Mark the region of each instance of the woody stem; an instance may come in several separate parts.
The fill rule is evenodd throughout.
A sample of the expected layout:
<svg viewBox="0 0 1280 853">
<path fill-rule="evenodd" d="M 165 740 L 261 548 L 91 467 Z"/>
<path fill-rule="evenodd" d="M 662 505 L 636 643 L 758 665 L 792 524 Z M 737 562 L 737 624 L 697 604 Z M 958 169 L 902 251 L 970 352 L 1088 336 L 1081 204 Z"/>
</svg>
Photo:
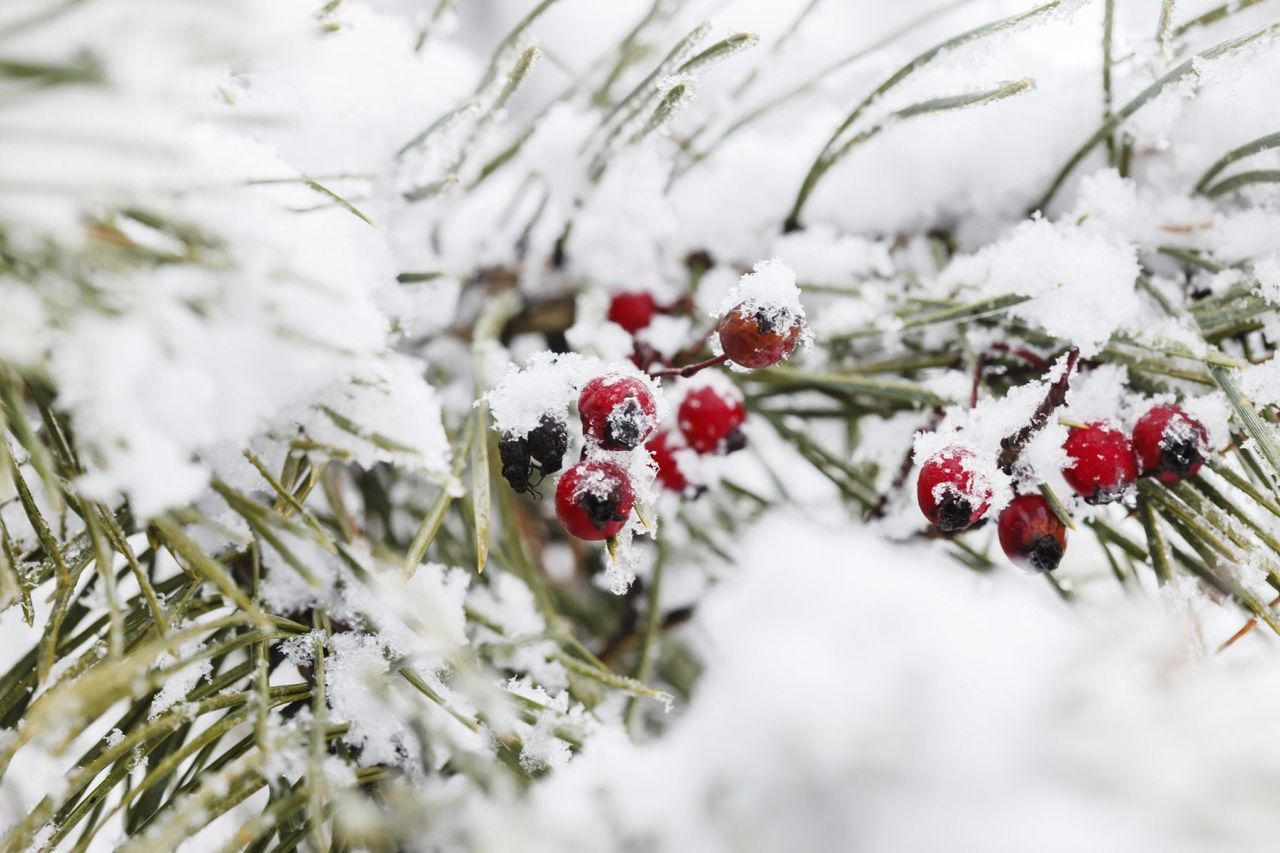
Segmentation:
<svg viewBox="0 0 1280 853">
<path fill-rule="evenodd" d="M 705 369 L 723 364 L 728 361 L 728 356 L 723 354 L 702 361 L 680 367 L 663 368 L 649 371 L 649 375 L 654 378 L 665 377 L 675 377 L 688 378 Z"/>
<path fill-rule="evenodd" d="M 1029 442 L 1045 425 L 1053 412 L 1064 404 L 1069 386 L 1070 378 L 1077 364 L 1079 356 L 1078 348 L 1072 347 L 1068 352 L 1065 367 L 1058 379 L 1054 381 L 1029 421 L 1018 431 L 1005 437 L 1001 442 L 1002 450 L 998 460 L 999 467 L 1006 473 L 1011 473 L 1014 465 Z"/>
</svg>

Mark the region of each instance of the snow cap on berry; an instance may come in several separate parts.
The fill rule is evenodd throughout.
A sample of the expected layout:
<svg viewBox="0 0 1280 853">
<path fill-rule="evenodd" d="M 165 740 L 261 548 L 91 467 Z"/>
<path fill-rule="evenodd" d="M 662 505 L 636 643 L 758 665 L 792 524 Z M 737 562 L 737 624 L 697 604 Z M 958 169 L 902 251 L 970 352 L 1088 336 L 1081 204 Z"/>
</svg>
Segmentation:
<svg viewBox="0 0 1280 853">
<path fill-rule="evenodd" d="M 523 367 L 510 363 L 498 383 L 482 397 L 490 408 L 494 429 L 505 435 L 526 436 L 543 424 L 544 415 L 563 421 L 570 406 L 577 401 L 583 388 L 593 380 L 604 375 L 630 378 L 647 388 L 656 404 L 655 418 L 659 422 L 667 416 L 667 406 L 658 383 L 627 362 L 606 362 L 596 358 L 572 353 L 558 354 L 540 352 L 532 355 Z"/>
<path fill-rule="evenodd" d="M 984 470 L 985 467 L 972 451 L 958 445 L 951 445 L 935 453 L 922 463 L 917 481 L 917 500 L 921 510 L 931 523 L 944 533 L 954 533 L 972 527 L 988 513 L 993 492 L 992 481 Z"/>
<path fill-rule="evenodd" d="M 768 363 L 775 363 L 788 355 L 796 345 L 807 346 L 811 341 L 795 273 L 786 263 L 778 258 L 758 262 L 751 273 L 742 276 L 721 302 L 715 316 L 719 318 L 719 323 L 711 341 L 713 351 L 725 353 L 740 367 L 759 367 L 765 364 L 742 363 L 745 359 L 735 357 L 723 337 L 725 326 L 735 318 L 755 318 L 761 332 L 768 330 L 775 336 L 786 340 L 780 347 L 779 357 Z"/>
</svg>

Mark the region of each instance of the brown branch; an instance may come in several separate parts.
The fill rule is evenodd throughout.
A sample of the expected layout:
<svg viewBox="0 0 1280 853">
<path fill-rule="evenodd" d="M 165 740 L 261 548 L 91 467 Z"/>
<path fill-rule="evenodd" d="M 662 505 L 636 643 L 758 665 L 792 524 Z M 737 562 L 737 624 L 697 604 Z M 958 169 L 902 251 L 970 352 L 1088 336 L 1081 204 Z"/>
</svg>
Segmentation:
<svg viewBox="0 0 1280 853">
<path fill-rule="evenodd" d="M 1012 355 L 1024 361 L 1037 370 L 1046 371 L 1052 366 L 1050 362 L 1036 353 L 1024 347 L 1013 347 L 1004 343 L 994 343 L 990 346 L 990 350 Z"/>
<path fill-rule="evenodd" d="M 1016 432 L 1005 437 L 1001 442 L 1002 450 L 998 460 L 999 469 L 1010 475 L 1014 465 L 1033 437 L 1045 426 L 1053 412 L 1064 404 L 1071 376 L 1077 364 L 1079 356 L 1078 348 L 1072 347 L 1068 352 L 1065 368 L 1059 378 L 1055 380 L 1027 424 Z"/>
<path fill-rule="evenodd" d="M 986 363 L 985 358 L 985 354 L 979 354 L 976 360 L 973 372 L 970 397 L 970 408 L 976 407 L 978 400 L 981 382 Z"/>
<path fill-rule="evenodd" d="M 1218 647 L 1215 653 L 1221 653 L 1230 647 L 1240 639 L 1246 635 L 1256 627 L 1258 621 L 1257 617 L 1251 617 L 1246 623 L 1227 640 Z M 1280 595 L 1267 604 L 1269 609 L 1274 607 L 1280 603 Z"/>
<path fill-rule="evenodd" d="M 729 359 L 724 354 L 702 361 L 680 367 L 663 368 L 649 371 L 649 375 L 654 378 L 665 377 L 677 377 L 688 378 L 705 369 L 723 364 Z"/>
<path fill-rule="evenodd" d="M 914 438 L 912 444 L 907 451 L 901 463 L 889 488 L 880 495 L 875 506 L 868 517 L 872 519 L 883 518 L 886 514 L 891 497 L 904 487 L 913 465 L 914 453 Z M 918 428 L 912 436 L 916 436 L 935 430 L 944 416 L 944 410 L 935 407 L 927 423 Z"/>
</svg>

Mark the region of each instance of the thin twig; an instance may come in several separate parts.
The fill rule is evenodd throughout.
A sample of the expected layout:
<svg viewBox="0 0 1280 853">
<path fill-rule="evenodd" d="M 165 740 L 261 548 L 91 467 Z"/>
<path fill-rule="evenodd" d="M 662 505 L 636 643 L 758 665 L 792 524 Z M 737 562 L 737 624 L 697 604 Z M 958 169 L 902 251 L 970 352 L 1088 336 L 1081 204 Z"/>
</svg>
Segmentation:
<svg viewBox="0 0 1280 853">
<path fill-rule="evenodd" d="M 1048 422 L 1053 412 L 1064 404 L 1069 387 L 1070 378 L 1077 364 L 1079 356 L 1079 349 L 1073 346 L 1067 353 L 1065 364 L 1061 374 L 1050 386 L 1044 398 L 1038 406 L 1028 423 L 1016 432 L 1002 439 L 1001 444 L 1002 450 L 998 460 L 999 467 L 1006 473 L 1011 473 L 1014 465 L 1029 442 Z"/>
</svg>

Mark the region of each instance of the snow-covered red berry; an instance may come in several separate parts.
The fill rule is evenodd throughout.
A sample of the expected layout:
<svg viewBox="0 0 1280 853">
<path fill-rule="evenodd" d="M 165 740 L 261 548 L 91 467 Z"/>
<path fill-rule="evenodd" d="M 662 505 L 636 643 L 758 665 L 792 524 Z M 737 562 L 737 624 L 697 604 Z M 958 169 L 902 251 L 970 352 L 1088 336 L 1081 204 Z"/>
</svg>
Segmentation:
<svg viewBox="0 0 1280 853">
<path fill-rule="evenodd" d="M 592 460 L 573 465 L 561 476 L 557 485 L 555 499 L 557 516 L 565 530 L 574 537 L 585 540 L 603 540 L 615 535 L 622 530 L 634 505 L 634 495 L 631 483 L 626 471 L 611 462 Z"/>
<path fill-rule="evenodd" d="M 1154 475 L 1162 482 L 1172 483 L 1195 474 L 1204 462 L 1208 447 L 1207 432 L 1202 424 L 1179 407 L 1172 405 L 1160 405 L 1151 409 L 1138 420 L 1133 431 L 1133 445 L 1142 474 Z"/>
<path fill-rule="evenodd" d="M 1039 494 L 1028 494 L 1015 497 L 1001 513 L 998 520 L 998 538 L 1005 553 L 1014 563 L 1040 571 L 1052 571 L 1057 568 L 1066 549 L 1066 527 L 1054 512 L 1044 497 Z"/>
<path fill-rule="evenodd" d="M 1095 422 L 1084 427 L 1071 429 L 1063 447 L 1069 459 L 1062 472 L 1068 484 L 1090 504 L 1101 504 L 1117 500 L 1137 479 L 1138 471 L 1132 443 L 1124 433 L 1101 422 Z"/>
<path fill-rule="evenodd" d="M 583 389 L 579 398 L 579 408 L 584 434 L 591 440 L 608 450 L 631 450 L 643 443 L 657 428 L 657 404 L 651 389 L 639 378 L 623 375 L 609 375 L 592 379 Z"/>
<path fill-rule="evenodd" d="M 741 396 L 733 392 L 737 389 L 722 389 L 709 384 L 689 390 L 678 408 L 677 422 L 688 446 L 698 453 L 704 454 L 738 449 L 746 442 L 740 429 L 745 420 L 746 412 Z"/>
<path fill-rule="evenodd" d="M 690 483 L 681 468 L 676 453 L 674 438 L 671 433 L 663 431 L 659 433 L 647 442 L 646 447 L 658 468 L 657 479 L 665 489 L 683 494 L 689 489 Z"/>
<path fill-rule="evenodd" d="M 652 295 L 644 292 L 628 292 L 614 295 L 611 300 L 607 315 L 608 320 L 620 326 L 632 334 L 650 325 L 654 316 L 658 311 L 658 307 Z"/>
<path fill-rule="evenodd" d="M 737 306 L 721 317 L 716 328 L 722 350 L 729 360 L 742 367 L 756 369 L 778 364 L 793 352 L 803 331 L 803 320 L 787 309 L 759 307 L 755 309 L 746 302 Z"/>
<path fill-rule="evenodd" d="M 971 451 L 960 447 L 948 447 L 934 454 L 923 463 L 917 482 L 917 498 L 921 511 L 932 524 L 944 533 L 952 533 L 966 529 L 981 520 L 988 510 L 993 493 L 991 483 L 975 466 L 976 458 Z"/>
</svg>

